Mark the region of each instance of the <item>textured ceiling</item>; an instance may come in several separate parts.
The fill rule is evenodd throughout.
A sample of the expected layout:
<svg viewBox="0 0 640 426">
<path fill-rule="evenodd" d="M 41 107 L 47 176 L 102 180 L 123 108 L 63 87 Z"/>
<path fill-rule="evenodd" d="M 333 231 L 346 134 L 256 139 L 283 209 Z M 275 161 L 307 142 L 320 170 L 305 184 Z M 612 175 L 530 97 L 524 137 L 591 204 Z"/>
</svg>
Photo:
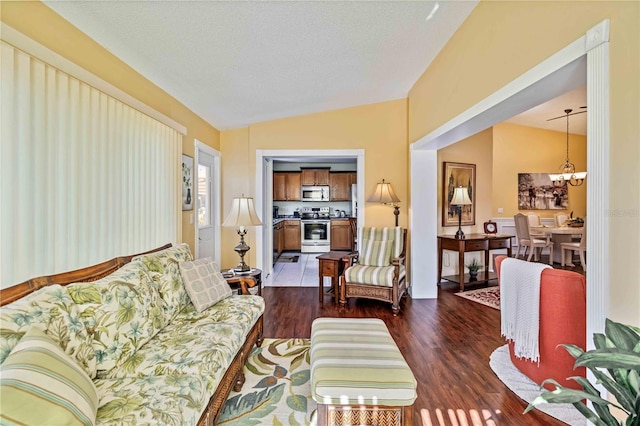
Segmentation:
<svg viewBox="0 0 640 426">
<path fill-rule="evenodd" d="M 127 1 L 44 1 L 48 6 L 132 67 L 220 130 L 242 127 L 262 121 L 407 97 L 409 90 L 476 5 L 477 1 Z"/>
</svg>

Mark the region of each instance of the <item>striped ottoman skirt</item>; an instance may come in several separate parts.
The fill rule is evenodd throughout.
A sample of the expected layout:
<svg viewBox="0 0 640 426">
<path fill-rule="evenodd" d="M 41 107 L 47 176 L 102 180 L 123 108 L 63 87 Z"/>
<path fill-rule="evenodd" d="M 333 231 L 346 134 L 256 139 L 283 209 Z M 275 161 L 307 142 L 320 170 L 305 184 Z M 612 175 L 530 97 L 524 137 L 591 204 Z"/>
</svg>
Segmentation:
<svg viewBox="0 0 640 426">
<path fill-rule="evenodd" d="M 312 397 L 318 403 L 317 425 L 411 425 L 412 407 L 416 397 L 416 380 L 384 323 L 377 319 L 323 318 L 317 318 L 312 325 L 310 357 L 311 363 L 311 387 Z"/>
</svg>

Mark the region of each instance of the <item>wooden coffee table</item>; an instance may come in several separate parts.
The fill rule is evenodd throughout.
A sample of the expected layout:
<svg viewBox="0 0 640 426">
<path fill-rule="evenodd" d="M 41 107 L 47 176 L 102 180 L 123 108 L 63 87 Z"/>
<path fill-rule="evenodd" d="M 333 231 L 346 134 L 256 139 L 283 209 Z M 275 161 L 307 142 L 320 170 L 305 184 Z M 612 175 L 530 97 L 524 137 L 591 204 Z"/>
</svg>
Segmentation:
<svg viewBox="0 0 640 426">
<path fill-rule="evenodd" d="M 323 277 L 331 277 L 331 287 L 330 291 L 333 291 L 334 302 L 338 304 L 339 288 L 339 278 L 344 270 L 344 262 L 341 260 L 351 252 L 346 251 L 331 251 L 317 256 L 319 263 L 319 301 L 321 305 L 323 303 L 324 295 L 330 293 L 325 293 L 323 287 Z"/>
</svg>

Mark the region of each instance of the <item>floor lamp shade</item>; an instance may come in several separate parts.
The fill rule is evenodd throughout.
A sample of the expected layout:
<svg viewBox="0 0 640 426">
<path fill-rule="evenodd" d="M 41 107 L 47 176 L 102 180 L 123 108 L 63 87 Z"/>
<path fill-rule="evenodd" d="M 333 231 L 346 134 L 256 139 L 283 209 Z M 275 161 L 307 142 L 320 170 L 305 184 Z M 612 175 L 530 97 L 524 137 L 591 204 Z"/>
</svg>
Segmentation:
<svg viewBox="0 0 640 426">
<path fill-rule="evenodd" d="M 246 227 L 251 226 L 258 226 L 263 224 L 256 214 L 254 205 L 253 198 L 243 196 L 234 198 L 231 210 L 221 226 L 237 226 L 240 238 L 240 242 L 234 249 L 240 257 L 240 263 L 233 269 L 238 272 L 245 272 L 251 269 L 244 261 L 244 256 L 250 249 L 244 239 L 246 232 Z"/>
<path fill-rule="evenodd" d="M 392 204 L 394 207 L 395 222 L 395 226 L 398 226 L 399 207 L 395 204 L 401 201 L 396 195 L 390 183 L 387 183 L 383 178 L 382 182 L 377 184 L 376 189 L 372 195 L 368 198 L 367 202 L 375 202 L 383 204 Z"/>
</svg>

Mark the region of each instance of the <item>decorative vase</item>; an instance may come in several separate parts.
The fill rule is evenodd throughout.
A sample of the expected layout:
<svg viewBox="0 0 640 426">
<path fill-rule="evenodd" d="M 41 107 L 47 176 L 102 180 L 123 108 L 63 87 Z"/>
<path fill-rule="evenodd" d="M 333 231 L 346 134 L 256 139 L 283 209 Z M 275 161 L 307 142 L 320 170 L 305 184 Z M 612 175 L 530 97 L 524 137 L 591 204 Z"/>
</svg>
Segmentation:
<svg viewBox="0 0 640 426">
<path fill-rule="evenodd" d="M 187 190 L 186 204 L 191 204 L 191 192 L 189 187 Z"/>
<path fill-rule="evenodd" d="M 470 281 L 476 281 L 477 279 L 478 271 L 476 270 L 470 270 L 469 273 L 470 277 Z"/>
</svg>

